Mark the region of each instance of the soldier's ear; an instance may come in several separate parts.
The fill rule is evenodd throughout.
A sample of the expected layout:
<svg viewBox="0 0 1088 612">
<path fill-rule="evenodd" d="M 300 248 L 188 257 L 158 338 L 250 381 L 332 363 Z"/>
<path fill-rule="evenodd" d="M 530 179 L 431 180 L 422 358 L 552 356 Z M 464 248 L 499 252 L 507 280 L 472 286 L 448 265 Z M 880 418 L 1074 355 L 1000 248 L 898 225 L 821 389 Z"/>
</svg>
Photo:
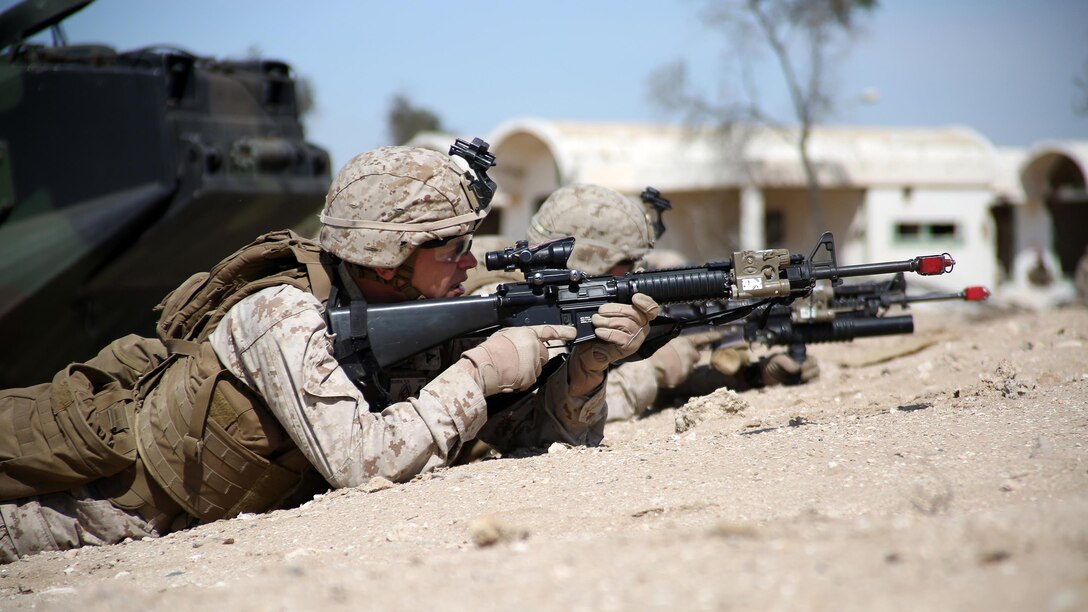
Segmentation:
<svg viewBox="0 0 1088 612">
<path fill-rule="evenodd" d="M 380 278 L 387 280 L 391 280 L 395 276 L 396 270 L 393 268 L 373 268 Z"/>
</svg>

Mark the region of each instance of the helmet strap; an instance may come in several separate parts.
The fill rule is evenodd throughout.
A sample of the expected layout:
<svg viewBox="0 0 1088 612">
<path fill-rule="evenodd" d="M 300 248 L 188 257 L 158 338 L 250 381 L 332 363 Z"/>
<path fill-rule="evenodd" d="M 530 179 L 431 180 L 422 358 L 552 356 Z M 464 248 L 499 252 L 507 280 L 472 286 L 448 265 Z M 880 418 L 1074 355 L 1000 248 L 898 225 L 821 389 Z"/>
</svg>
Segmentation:
<svg viewBox="0 0 1088 612">
<path fill-rule="evenodd" d="M 415 250 L 404 262 L 394 269 L 394 274 L 392 278 L 386 279 L 375 270 L 366 266 L 354 265 L 355 274 L 361 278 L 390 287 L 402 295 L 408 300 L 418 300 L 424 296 L 410 283 L 414 272 L 414 262 L 419 250 Z"/>
<path fill-rule="evenodd" d="M 395 287 L 398 291 L 406 296 L 408 300 L 418 300 L 424 297 L 421 292 L 414 287 L 411 282 L 414 272 L 414 264 L 420 249 L 416 249 L 401 265 L 396 268 L 393 278 L 387 281 Z"/>
</svg>

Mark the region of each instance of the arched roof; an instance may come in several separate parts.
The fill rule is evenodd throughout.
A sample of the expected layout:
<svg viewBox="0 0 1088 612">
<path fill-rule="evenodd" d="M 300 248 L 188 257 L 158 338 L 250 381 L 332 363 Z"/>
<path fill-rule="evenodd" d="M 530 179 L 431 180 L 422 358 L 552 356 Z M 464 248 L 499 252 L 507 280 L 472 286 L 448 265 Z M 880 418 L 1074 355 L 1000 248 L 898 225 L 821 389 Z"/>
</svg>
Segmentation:
<svg viewBox="0 0 1088 612">
<path fill-rule="evenodd" d="M 806 180 L 791 131 L 746 127 L 744 137 L 729 137 L 713 130 L 674 125 L 615 123 L 586 123 L 524 118 L 507 121 L 493 131 L 489 139 L 497 153 L 502 150 L 503 143 L 518 135 L 530 135 L 543 144 L 554 158 L 562 181 L 597 183 L 628 192 L 640 191 L 648 182 L 661 189 L 675 191 L 746 185 L 749 174 L 754 183 L 765 186 L 803 186 Z M 977 132 L 963 127 L 927 128 L 870 128 L 822 126 L 815 130 L 809 147 L 825 186 L 932 185 L 991 187 L 998 176 L 999 164 L 994 146 Z"/>
<path fill-rule="evenodd" d="M 622 191 L 641 191 L 649 181 L 661 189 L 701 189 L 736 183 L 739 177 L 722 172 L 722 166 L 729 166 L 724 147 L 714 147 L 710 138 L 683 126 L 642 124 L 565 122 L 534 119 L 517 119 L 502 123 L 493 131 L 489 140 L 496 151 L 501 151 L 504 143 L 519 135 L 529 135 L 540 141 L 553 156 L 562 183 L 592 183 L 606 185 Z"/>
<path fill-rule="evenodd" d="M 1036 144 L 1029 149 L 1020 168 L 1019 176 L 1028 200 L 1040 201 L 1045 194 L 1050 171 L 1054 165 L 1063 159 L 1067 159 L 1079 168 L 1082 177 L 1088 177 L 1088 141 L 1045 141 Z"/>
</svg>

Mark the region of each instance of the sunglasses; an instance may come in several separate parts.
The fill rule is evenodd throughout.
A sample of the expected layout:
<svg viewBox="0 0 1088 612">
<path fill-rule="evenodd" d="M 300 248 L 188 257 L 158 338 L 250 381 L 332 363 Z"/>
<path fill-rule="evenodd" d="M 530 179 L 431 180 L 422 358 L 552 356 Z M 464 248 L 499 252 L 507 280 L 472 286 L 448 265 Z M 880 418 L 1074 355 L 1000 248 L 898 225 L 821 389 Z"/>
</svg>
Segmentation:
<svg viewBox="0 0 1088 612">
<path fill-rule="evenodd" d="M 436 261 L 450 263 L 458 261 L 468 253 L 472 244 L 472 235 L 463 235 L 440 240 L 436 240 L 425 242 L 420 247 L 426 249 L 432 253 Z"/>
</svg>

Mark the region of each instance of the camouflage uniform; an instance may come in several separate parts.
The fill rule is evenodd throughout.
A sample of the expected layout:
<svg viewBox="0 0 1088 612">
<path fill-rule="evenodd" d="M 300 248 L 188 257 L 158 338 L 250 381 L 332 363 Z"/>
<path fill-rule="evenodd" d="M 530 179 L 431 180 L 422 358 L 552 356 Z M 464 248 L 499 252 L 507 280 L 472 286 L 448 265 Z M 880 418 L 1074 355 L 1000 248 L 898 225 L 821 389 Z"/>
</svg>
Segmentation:
<svg viewBox="0 0 1088 612">
<path fill-rule="evenodd" d="M 411 385 L 413 379 L 426 382 L 411 398 L 389 405 L 379 413 L 369 411 L 366 400 L 332 356 L 320 303 L 312 296 L 290 287 L 277 287 L 264 290 L 233 307 L 211 338 L 216 353 L 231 372 L 248 381 L 259 393 L 305 455 L 333 487 L 355 486 L 379 475 L 399 482 L 448 463 L 463 443 L 477 437 L 487 421 L 487 401 L 480 386 L 461 370 L 444 366 L 440 357 L 413 359 L 393 380 L 395 397 L 397 385 Z M 572 398 L 564 394 L 563 382 L 566 378 L 564 371 L 552 376 L 545 395 L 502 419 L 502 423 L 489 423 L 488 442 L 497 447 L 539 446 L 556 441 L 583 445 L 599 443 L 603 434 L 603 397 Z"/>
<path fill-rule="evenodd" d="M 192 352 L 209 345 L 219 366 L 259 396 L 242 407 L 273 416 L 289 439 L 267 442 L 282 458 L 294 447 L 334 487 L 354 486 L 379 475 L 399 482 L 452 461 L 463 444 L 478 436 L 499 448 L 546 445 L 554 441 L 592 445 L 602 440 L 604 421 L 604 394 L 601 386 L 582 396 L 571 396 L 566 365 L 545 382 L 540 393 L 530 395 L 495 418 L 487 420 L 487 376 L 474 375 L 473 362 L 459 356 L 458 347 L 446 347 L 435 355 L 416 356 L 391 369 L 391 382 L 409 395 L 375 412 L 335 359 L 320 297 L 293 284 L 279 284 L 256 291 L 233 305 L 193 342 L 176 345 Z M 363 154 L 347 164 L 331 187 L 322 217 L 321 246 L 332 254 L 357 265 L 399 269 L 391 285 L 404 289 L 411 272 L 411 262 L 424 243 L 470 234 L 487 213 L 487 202 L 479 202 L 469 187 L 471 176 L 461 172 L 448 157 L 430 151 L 397 147 Z M 0 563 L 40 551 L 117 542 L 124 538 L 154 537 L 193 523 L 192 508 L 208 506 L 176 495 L 180 483 L 164 481 L 143 452 L 181 452 L 180 445 L 161 440 L 158 426 L 143 431 L 156 440 L 141 440 L 135 466 L 156 476 L 149 485 L 157 492 L 156 502 L 119 508 L 117 492 L 100 490 L 114 478 L 91 482 L 71 490 L 0 502 Z M 141 395 L 147 398 L 136 420 L 149 411 L 176 411 L 170 393 L 158 391 L 170 377 L 170 368 Z M 189 283 L 200 285 L 207 275 L 197 275 L 174 294 L 188 294 Z M 202 438 L 196 457 L 208 457 L 214 450 Z M 218 395 L 217 377 L 210 388 Z"/>
<path fill-rule="evenodd" d="M 136 539 L 162 535 L 153 525 L 136 514 L 119 509 L 106 499 L 91 485 L 72 490 L 0 503 L 0 564 L 13 562 L 22 556 L 48 550 L 62 550 L 91 545 L 113 544 L 130 537 Z"/>
<path fill-rule="evenodd" d="M 646 265 L 654 269 L 681 267 L 687 264 L 678 252 L 655 250 L 653 225 L 643 206 L 610 189 L 592 185 L 573 185 L 559 189 L 546 200 L 531 221 L 526 237 L 531 244 L 571 236 L 576 238 L 574 251 L 568 261 L 568 266 L 591 275 L 607 275 L 616 264 L 623 262 Z M 739 389 L 785 382 L 806 382 L 819 374 L 814 358 L 808 358 L 803 368 L 781 353 L 752 366 L 752 370 L 724 372 L 711 367 L 710 353 L 705 349 L 721 335 L 709 332 L 674 339 L 649 358 L 611 368 L 606 381 L 607 420 L 625 420 L 641 415 L 660 400 L 708 393 L 722 386 Z M 466 281 L 466 290 L 478 295 L 493 293 L 498 283 L 524 281 L 519 272 L 486 271 L 483 253 L 508 246 L 515 241 L 495 237 L 477 240 L 472 249 L 480 262 Z"/>
<path fill-rule="evenodd" d="M 575 248 L 569 261 L 569 266 L 591 275 L 607 275 L 615 264 L 628 261 L 639 267 L 654 248 L 655 236 L 651 220 L 643 205 L 610 189 L 593 185 L 572 185 L 556 191 L 542 205 L 530 224 L 527 237 L 531 243 L 568 236 L 576 236 Z M 657 395 L 661 378 L 652 358 L 616 366 L 609 373 L 606 385 L 607 420 L 623 420 L 639 414 L 651 406 Z"/>
<path fill-rule="evenodd" d="M 568 261 L 568 266 L 592 276 L 608 274 L 616 264 L 627 261 L 637 265 L 652 252 L 655 240 L 652 223 L 643 205 L 610 189 L 594 185 L 576 184 L 559 189 L 548 197 L 530 223 L 526 238 L 532 244 L 569 236 L 576 237 L 574 249 Z M 606 401 L 608 420 L 626 419 L 641 413 L 650 407 L 658 393 L 661 379 L 660 366 L 652 358 L 621 365 L 610 370 L 606 383 Z M 518 282 L 524 280 L 519 272 L 486 271 L 483 254 L 489 250 L 498 250 L 515 242 L 499 238 L 475 240 L 473 248 L 479 263 L 465 283 L 467 291 L 479 295 L 492 293 L 501 282 Z"/>
</svg>

